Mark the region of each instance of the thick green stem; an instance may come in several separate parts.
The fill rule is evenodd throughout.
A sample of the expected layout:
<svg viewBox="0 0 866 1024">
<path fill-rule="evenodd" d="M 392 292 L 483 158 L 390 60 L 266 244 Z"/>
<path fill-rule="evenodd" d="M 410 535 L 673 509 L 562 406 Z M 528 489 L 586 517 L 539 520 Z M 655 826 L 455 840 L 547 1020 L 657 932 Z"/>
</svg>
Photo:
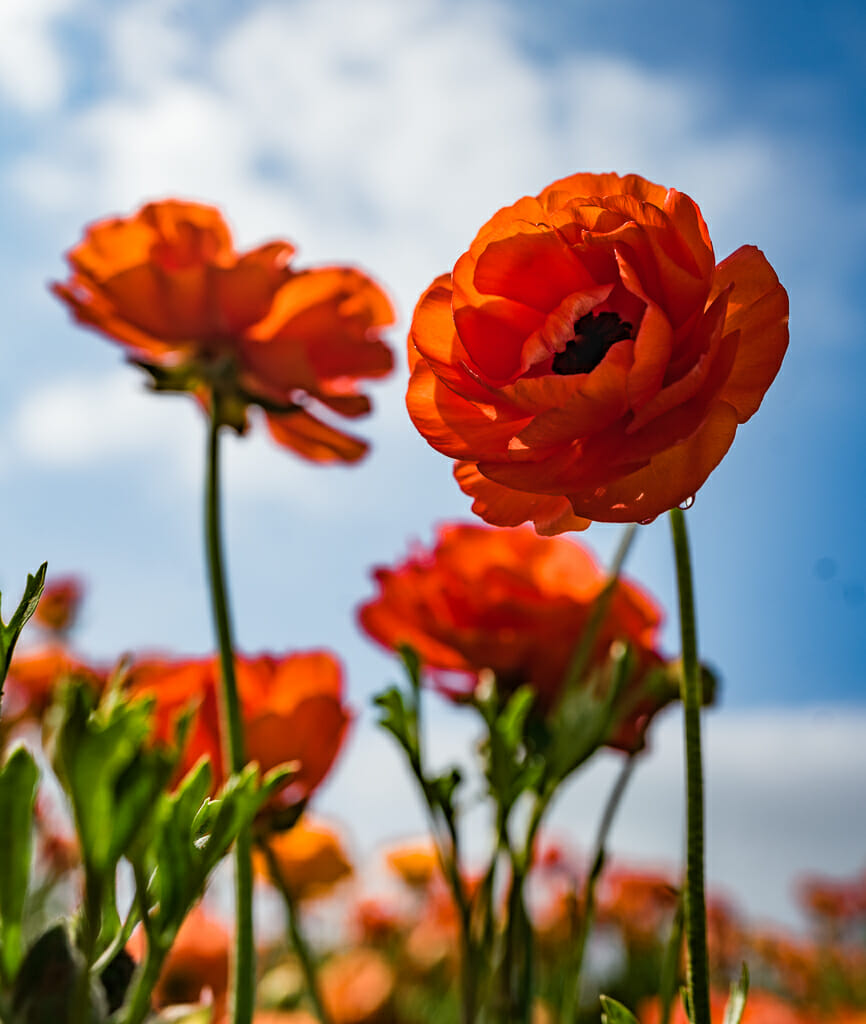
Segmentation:
<svg viewBox="0 0 866 1024">
<path fill-rule="evenodd" d="M 322 1024 L 330 1024 L 330 1019 L 325 1008 L 318 982 L 313 957 L 300 925 L 298 909 L 295 898 L 281 872 L 278 861 L 266 840 L 261 839 L 258 845 L 265 857 L 270 878 L 282 897 L 286 912 L 287 927 L 291 943 L 300 963 L 308 991 L 317 1016 Z"/>
<path fill-rule="evenodd" d="M 151 994 L 157 983 L 164 957 L 155 955 L 149 946 L 147 953 L 137 972 L 132 994 L 127 1005 L 122 1024 L 141 1024 L 151 1011 Z"/>
<path fill-rule="evenodd" d="M 636 763 L 636 753 L 630 753 L 623 764 L 605 806 L 596 839 L 592 862 L 584 883 L 580 929 L 574 945 L 566 978 L 561 1019 L 564 1024 L 571 1024 L 575 1019 L 580 1006 L 582 968 L 587 944 L 594 920 L 595 902 L 595 891 L 604 867 L 608 837 L 618 808 Z"/>
<path fill-rule="evenodd" d="M 704 889 L 704 812 L 700 717 L 702 700 L 700 668 L 697 653 L 696 620 L 690 555 L 685 517 L 681 509 L 672 509 L 670 514 L 678 584 L 682 650 L 682 698 L 684 709 L 687 837 L 685 907 L 685 927 L 688 956 L 687 967 L 687 989 L 694 1024 L 710 1024 L 710 1009 L 705 894 Z"/>
<path fill-rule="evenodd" d="M 221 542 L 219 457 L 219 433 L 221 427 L 217 402 L 215 397 L 209 431 L 205 510 L 207 562 L 214 623 L 218 641 L 222 684 L 222 699 L 221 706 L 224 740 L 224 757 L 230 771 L 239 772 L 245 765 L 242 720 L 235 673 L 234 657 Z M 251 1024 L 255 997 L 255 955 L 253 938 L 252 897 L 251 829 L 248 825 L 238 835 L 235 847 L 236 938 L 233 978 L 233 1024 Z"/>
</svg>

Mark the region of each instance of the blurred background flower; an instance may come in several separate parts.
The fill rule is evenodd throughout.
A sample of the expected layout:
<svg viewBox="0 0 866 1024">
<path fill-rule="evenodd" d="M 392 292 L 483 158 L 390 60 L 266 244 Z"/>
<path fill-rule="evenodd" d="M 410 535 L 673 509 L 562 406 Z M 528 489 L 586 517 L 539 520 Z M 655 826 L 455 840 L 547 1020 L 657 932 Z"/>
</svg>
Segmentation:
<svg viewBox="0 0 866 1024">
<path fill-rule="evenodd" d="M 720 255 L 748 240 L 761 246 L 791 295 L 791 343 L 785 364 L 749 429 L 748 444 L 735 444 L 688 513 L 696 560 L 701 649 L 724 679 L 720 711 L 707 716 L 709 874 L 767 916 L 794 920 L 791 881 L 806 869 L 852 876 L 862 868 L 866 841 L 865 777 L 866 535 L 862 529 L 864 405 L 864 292 L 864 8 L 854 0 L 787 8 L 783 19 L 772 0 L 731 0 L 722 8 L 675 0 L 651 7 L 639 1 L 411 0 L 314 0 L 193 3 L 189 0 L 6 0 L 0 7 L 0 201 L 4 368 L 0 378 L 0 486 L 6 543 L 0 573 L 4 601 L 45 557 L 51 574 L 86 571 L 91 588 L 75 642 L 85 661 L 110 664 L 120 650 L 208 651 L 212 643 L 199 533 L 200 425 L 192 402 L 154 401 L 112 348 L 76 329 L 45 287 L 68 273 L 62 255 L 88 222 L 167 195 L 182 195 L 227 210 L 241 252 L 278 237 L 299 240 L 305 265 L 356 264 L 387 286 L 401 318 L 392 336 L 399 343 L 418 295 L 496 209 L 574 170 L 635 172 L 682 189 L 699 202 Z M 365 641 L 352 619 L 372 564 L 388 564 L 411 538 L 428 538 L 436 522 L 468 517 L 469 500 L 454 486 L 449 465 L 409 425 L 403 402 L 406 368 L 376 388 L 376 410 L 364 430 L 373 454 L 358 468 L 326 473 L 285 456 L 263 431 L 226 446 L 227 540 L 238 638 L 244 650 L 334 648 L 345 660 L 351 702 L 359 708 L 395 674 L 391 658 Z M 358 824 L 359 848 L 424 828 L 411 787 L 364 709 L 343 758 L 317 800 L 319 809 Z M 654 749 L 636 774 L 611 838 L 615 850 L 677 863 L 681 846 L 679 722 L 658 722 Z M 667 525 L 643 528 L 627 571 L 674 609 Z M 614 767 L 608 761 L 565 794 L 557 814 L 582 836 L 592 835 Z M 444 701 L 430 710 L 431 751 L 447 764 L 473 737 Z M 584 537 L 602 559 L 610 555 L 619 532 L 595 525 Z M 671 614 L 662 641 L 675 651 L 676 619 Z"/>
</svg>

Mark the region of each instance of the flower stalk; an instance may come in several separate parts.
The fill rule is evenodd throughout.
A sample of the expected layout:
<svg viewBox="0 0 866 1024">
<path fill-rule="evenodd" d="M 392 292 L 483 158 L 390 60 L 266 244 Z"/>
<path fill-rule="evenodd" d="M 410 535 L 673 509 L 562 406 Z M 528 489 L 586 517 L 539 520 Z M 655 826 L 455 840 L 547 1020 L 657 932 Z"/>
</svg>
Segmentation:
<svg viewBox="0 0 866 1024">
<path fill-rule="evenodd" d="M 209 585 L 221 670 L 221 712 L 223 720 L 224 757 L 231 772 L 239 772 L 245 765 L 243 729 L 235 670 L 234 653 L 221 540 L 219 441 L 222 424 L 218 396 L 214 394 L 209 429 L 206 478 L 205 519 L 206 547 Z M 235 846 L 235 901 L 236 929 L 235 952 L 232 983 L 233 1024 L 251 1024 L 255 997 L 255 957 L 253 937 L 252 898 L 253 889 L 251 828 L 246 826 L 238 835 Z"/>
<path fill-rule="evenodd" d="M 702 701 L 700 668 L 697 653 L 697 635 L 690 552 L 684 513 L 680 508 L 670 510 L 670 518 L 677 573 L 682 649 L 682 675 L 681 688 L 683 705 L 686 769 L 686 818 L 687 836 L 685 902 L 685 925 L 687 952 L 687 988 L 692 1024 L 711 1024 L 710 1013 L 706 910 L 704 884 L 704 811 L 700 716 Z"/>
<path fill-rule="evenodd" d="M 561 1020 L 566 1024 L 571 1024 L 580 1008 L 581 980 L 585 952 L 595 915 L 595 891 L 603 871 L 607 852 L 607 842 L 613 822 L 635 766 L 637 753 L 630 753 L 624 760 L 605 805 L 599 827 L 590 868 L 585 879 L 581 903 L 582 913 L 579 932 L 573 948 L 571 961 L 566 977 Z"/>
<path fill-rule="evenodd" d="M 282 897 L 285 909 L 287 928 L 292 947 L 298 958 L 310 998 L 316 1015 L 322 1024 L 331 1024 L 322 996 L 316 973 L 316 969 L 312 953 L 301 928 L 296 898 L 283 875 L 276 856 L 265 838 L 258 840 L 258 846 L 264 856 L 270 878 Z"/>
</svg>

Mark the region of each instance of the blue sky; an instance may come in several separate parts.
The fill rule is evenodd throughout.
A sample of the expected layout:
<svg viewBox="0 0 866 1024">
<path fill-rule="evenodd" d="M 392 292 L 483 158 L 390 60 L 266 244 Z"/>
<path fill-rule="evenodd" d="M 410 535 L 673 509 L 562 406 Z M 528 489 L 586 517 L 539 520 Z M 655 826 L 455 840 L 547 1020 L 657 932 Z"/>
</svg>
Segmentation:
<svg viewBox="0 0 866 1024">
<path fill-rule="evenodd" d="M 5 315 L 0 360 L 0 526 L 4 537 L 0 585 L 10 595 L 44 557 L 54 572 L 80 572 L 91 585 L 79 641 L 86 652 L 106 658 L 141 647 L 203 652 L 212 640 L 204 591 L 200 522 L 203 425 L 191 402 L 143 394 L 143 383 L 112 344 L 74 327 L 44 285 L 65 273 L 61 256 L 89 221 L 171 193 L 218 203 L 244 245 L 286 236 L 299 246 L 298 264 L 356 261 L 389 287 L 401 316 L 391 338 L 399 354 L 415 298 L 434 276 L 449 268 L 493 210 L 578 169 L 634 171 L 692 194 L 706 214 L 719 260 L 744 242 L 764 248 L 791 296 L 791 346 L 778 380 L 688 514 L 694 544 L 702 651 L 724 678 L 719 731 L 746 720 L 773 738 L 773 721 L 788 732 L 792 758 L 833 723 L 866 722 L 866 544 L 863 530 L 864 346 L 866 246 L 864 52 L 866 16 L 857 2 L 777 6 L 765 0 L 708 5 L 630 0 L 510 4 L 500 0 L 302 0 L 236 3 L 171 0 L 3 0 L 0 16 L 0 278 Z M 238 637 L 247 651 L 331 645 L 346 661 L 351 698 L 368 722 L 367 697 L 395 675 L 390 662 L 358 636 L 352 610 L 370 591 L 369 566 L 402 557 L 410 538 L 430 539 L 435 522 L 471 515 L 445 460 L 416 436 L 405 414 L 403 371 L 373 392 L 378 412 L 364 426 L 375 451 L 362 467 L 346 470 L 302 466 L 256 431 L 227 451 L 228 556 Z M 673 577 L 667 524 L 643 528 L 630 568 L 673 610 Z M 836 839 L 809 855 L 841 870 L 861 863 L 866 834 L 847 831 L 840 815 Z M 611 551 L 618 531 L 597 525 L 583 538 L 602 555 Z M 778 799 L 786 778 L 766 768 L 766 800 Z M 366 724 L 348 756 L 375 756 Z M 840 743 L 834 770 L 857 800 Z M 732 780 L 742 759 L 734 739 L 728 745 Z M 335 780 L 333 806 L 352 805 Z M 833 743 L 820 739 L 815 758 L 832 756 Z M 669 616 L 668 650 L 677 649 L 676 624 Z"/>
</svg>

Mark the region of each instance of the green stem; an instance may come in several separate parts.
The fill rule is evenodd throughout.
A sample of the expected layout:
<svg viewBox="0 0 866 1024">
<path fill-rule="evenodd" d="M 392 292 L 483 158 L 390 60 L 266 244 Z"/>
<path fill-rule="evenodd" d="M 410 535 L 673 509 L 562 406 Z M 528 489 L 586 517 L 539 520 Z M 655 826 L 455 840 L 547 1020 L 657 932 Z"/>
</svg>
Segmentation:
<svg viewBox="0 0 866 1024">
<path fill-rule="evenodd" d="M 697 653 L 696 619 L 688 538 L 684 513 L 679 509 L 672 509 L 670 515 L 678 584 L 682 650 L 682 698 L 684 709 L 687 838 L 685 904 L 685 926 L 688 955 L 687 968 L 687 989 L 694 1024 L 711 1024 L 704 877 L 704 814 L 700 716 L 702 702 L 700 669 Z"/>
<path fill-rule="evenodd" d="M 616 813 L 636 763 L 636 753 L 629 753 L 621 768 L 605 805 L 596 839 L 591 867 L 585 879 L 582 902 L 582 914 L 579 933 L 567 971 L 561 1018 L 563 1024 L 571 1024 L 579 1010 L 581 991 L 581 977 L 586 947 L 594 919 L 596 888 L 605 864 L 607 842 Z"/>
<path fill-rule="evenodd" d="M 600 629 L 606 615 L 623 566 L 635 537 L 637 528 L 636 524 L 630 524 L 624 531 L 610 568 L 605 586 L 594 601 L 586 627 L 582 632 L 580 639 L 573 654 L 564 679 L 562 689 L 566 693 L 577 684 L 583 676 L 592 655 Z"/>
<path fill-rule="evenodd" d="M 290 940 L 300 963 L 309 994 L 317 1016 L 322 1024 L 330 1024 L 330 1019 L 325 1008 L 318 982 L 312 954 L 301 928 L 296 900 L 281 872 L 277 858 L 265 839 L 259 839 L 258 845 L 266 860 L 269 874 L 273 883 L 278 890 L 284 902 L 287 924 Z"/>
<path fill-rule="evenodd" d="M 84 899 L 79 924 L 79 948 L 84 959 L 84 967 L 78 978 L 72 1002 L 73 1010 L 70 1019 L 76 1024 L 84 1024 L 89 1020 L 91 1005 L 90 974 L 93 963 L 96 957 L 97 943 L 101 925 L 104 887 L 102 878 L 85 869 Z"/>
<path fill-rule="evenodd" d="M 149 945 L 145 958 L 138 970 L 132 995 L 127 1005 L 122 1024 L 141 1024 L 151 1011 L 151 995 L 157 983 L 164 957 L 155 955 Z"/>
<path fill-rule="evenodd" d="M 221 426 L 217 399 L 215 395 L 209 430 L 205 509 L 206 552 L 213 617 L 218 641 L 222 684 L 221 695 L 225 759 L 230 772 L 241 772 L 245 763 L 242 720 L 235 673 L 234 657 L 221 542 L 219 451 L 219 434 Z M 252 899 L 251 826 L 246 826 L 238 835 L 235 846 L 236 940 L 233 979 L 233 1024 L 251 1024 L 255 997 L 255 956 L 253 936 Z"/>
</svg>

